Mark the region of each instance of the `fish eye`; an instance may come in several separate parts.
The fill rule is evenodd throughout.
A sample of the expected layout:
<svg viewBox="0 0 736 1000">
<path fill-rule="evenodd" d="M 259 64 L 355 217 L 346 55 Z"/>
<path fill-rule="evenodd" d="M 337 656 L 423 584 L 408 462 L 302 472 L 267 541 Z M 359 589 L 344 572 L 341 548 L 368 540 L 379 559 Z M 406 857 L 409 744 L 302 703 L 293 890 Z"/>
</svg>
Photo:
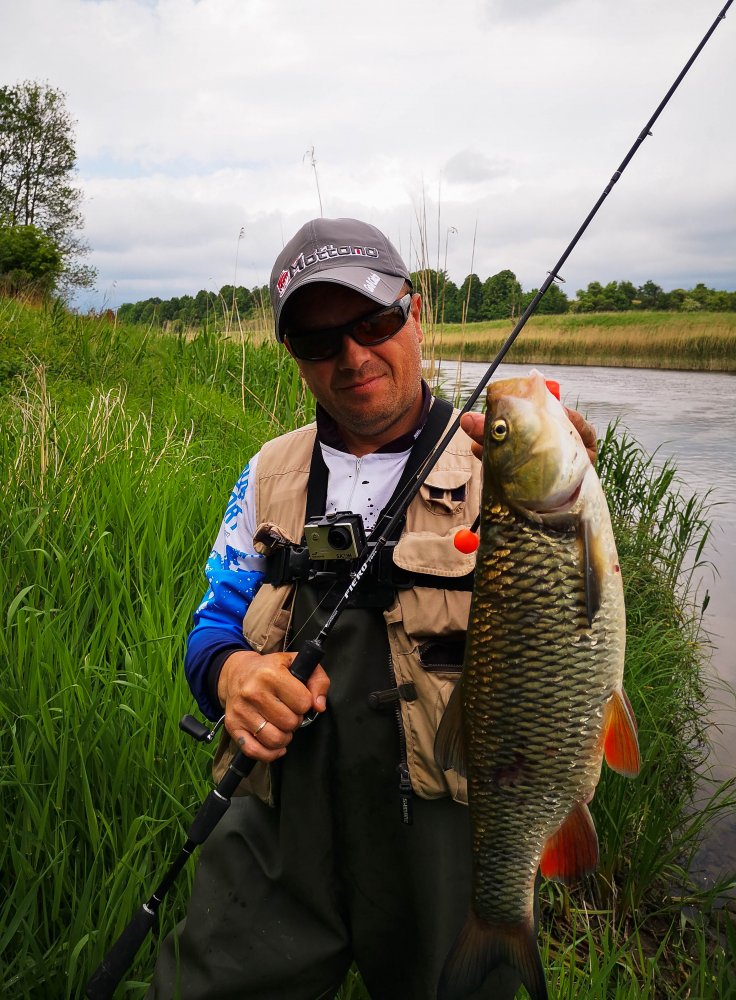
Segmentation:
<svg viewBox="0 0 736 1000">
<path fill-rule="evenodd" d="M 500 418 L 493 421 L 490 428 L 491 436 L 494 441 L 500 442 L 504 440 L 508 433 L 508 423 L 503 419 Z"/>
</svg>

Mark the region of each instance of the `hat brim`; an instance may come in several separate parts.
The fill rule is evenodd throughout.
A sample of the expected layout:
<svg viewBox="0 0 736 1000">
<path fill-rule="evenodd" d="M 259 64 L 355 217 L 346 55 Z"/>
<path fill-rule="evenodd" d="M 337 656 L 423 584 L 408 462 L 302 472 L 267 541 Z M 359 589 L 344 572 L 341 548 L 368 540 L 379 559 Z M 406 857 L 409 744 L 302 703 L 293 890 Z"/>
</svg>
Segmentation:
<svg viewBox="0 0 736 1000">
<path fill-rule="evenodd" d="M 278 340 L 282 342 L 284 338 L 281 329 L 281 319 L 285 305 L 292 295 L 308 284 L 319 283 L 328 283 L 341 285 L 355 291 L 378 304 L 387 306 L 395 302 L 405 284 L 411 284 L 406 277 L 383 274 L 374 268 L 344 265 L 331 269 L 319 270 L 313 274 L 300 276 L 298 281 L 294 282 L 293 288 L 288 288 L 279 302 L 275 317 L 275 322 Z"/>
</svg>

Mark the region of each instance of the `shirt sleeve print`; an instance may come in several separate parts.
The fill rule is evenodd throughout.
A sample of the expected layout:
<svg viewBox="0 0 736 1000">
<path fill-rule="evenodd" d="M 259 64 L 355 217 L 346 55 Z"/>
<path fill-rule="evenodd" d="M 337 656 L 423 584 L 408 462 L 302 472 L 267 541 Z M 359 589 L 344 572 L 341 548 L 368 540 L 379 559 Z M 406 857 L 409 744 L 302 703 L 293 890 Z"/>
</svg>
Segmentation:
<svg viewBox="0 0 736 1000">
<path fill-rule="evenodd" d="M 249 605 L 261 585 L 265 567 L 265 558 L 254 551 L 253 538 L 255 527 L 254 479 L 258 456 L 247 464 L 231 493 L 220 529 L 206 564 L 205 572 L 209 586 L 194 616 L 194 626 L 189 636 L 185 661 L 185 673 L 193 693 L 204 714 L 211 718 L 218 718 L 221 710 L 212 703 L 207 684 L 209 666 L 215 656 L 225 647 L 249 648 L 242 631 L 242 622 Z"/>
<path fill-rule="evenodd" d="M 195 628 L 201 620 L 214 620 L 224 624 L 235 623 L 242 638 L 242 619 L 262 581 L 265 567 L 264 557 L 256 553 L 253 545 L 254 525 L 254 491 L 247 488 L 254 477 L 257 459 L 253 459 L 245 468 L 232 491 L 217 538 L 208 558 L 205 571 L 210 586 L 194 615 Z"/>
</svg>

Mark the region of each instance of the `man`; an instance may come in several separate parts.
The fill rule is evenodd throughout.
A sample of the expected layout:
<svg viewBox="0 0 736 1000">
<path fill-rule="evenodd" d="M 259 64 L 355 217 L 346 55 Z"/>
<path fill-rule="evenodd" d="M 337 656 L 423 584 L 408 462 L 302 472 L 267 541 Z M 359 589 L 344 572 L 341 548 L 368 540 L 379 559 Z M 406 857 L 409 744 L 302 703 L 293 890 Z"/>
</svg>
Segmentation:
<svg viewBox="0 0 736 1000">
<path fill-rule="evenodd" d="M 150 996 L 158 998 L 285 1000 L 331 998 L 355 961 L 373 998 L 433 999 L 444 959 L 465 918 L 470 900 L 470 837 L 464 781 L 433 762 L 433 735 L 461 666 L 475 556 L 459 553 L 452 543 L 457 528 L 472 524 L 479 508 L 481 415 L 466 415 L 458 432 L 412 504 L 380 567 L 360 585 L 326 642 L 325 657 L 305 686 L 288 672 L 296 650 L 318 631 L 349 582 L 351 565 L 337 545 L 362 529 L 350 515 L 360 514 L 367 536 L 447 425 L 451 408 L 432 399 L 422 378 L 420 306 L 405 264 L 382 232 L 359 221 L 318 219 L 301 228 L 276 260 L 270 284 L 278 340 L 284 343 L 317 401 L 316 424 L 268 442 L 245 469 L 231 497 L 207 570 L 210 588 L 197 612 L 187 651 L 186 674 L 203 713 L 214 720 L 224 712 L 228 738 L 217 756 L 222 770 L 235 744 L 259 762 L 246 788 L 256 794 L 237 798 L 202 850 L 187 920 L 163 946 Z M 305 550 L 304 537 L 331 549 L 316 555 Z M 576 415 L 577 424 L 592 445 L 593 431 Z M 298 731 L 308 712 L 319 716 L 314 724 Z M 517 982 L 511 976 L 503 997 L 513 997 Z M 331 537 L 330 524 L 347 524 Z M 325 526 L 303 529 L 314 518 Z"/>
</svg>

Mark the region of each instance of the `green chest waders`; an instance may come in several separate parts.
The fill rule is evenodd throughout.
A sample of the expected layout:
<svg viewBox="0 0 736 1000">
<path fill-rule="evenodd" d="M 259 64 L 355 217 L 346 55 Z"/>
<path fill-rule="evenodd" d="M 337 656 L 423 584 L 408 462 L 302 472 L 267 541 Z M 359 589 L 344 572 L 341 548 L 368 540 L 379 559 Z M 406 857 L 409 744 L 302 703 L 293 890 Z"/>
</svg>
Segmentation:
<svg viewBox="0 0 736 1000">
<path fill-rule="evenodd" d="M 429 801 L 412 797 L 412 825 L 405 824 L 400 781 L 402 738 L 390 690 L 394 685 L 383 613 L 376 609 L 345 610 L 330 639 L 324 665 L 331 678 L 327 712 L 295 734 L 286 755 L 274 768 L 275 807 L 271 808 L 254 798 L 237 798 L 202 850 L 187 918 L 163 947 L 148 1000 L 315 1000 L 334 996 L 352 962 L 356 962 L 373 1000 L 435 1000 L 437 980 L 446 955 L 464 921 L 470 902 L 470 833 L 467 809 L 448 798 Z M 316 634 L 327 616 L 313 588 L 302 585 L 295 596 L 292 633 L 294 647 Z M 497 992 L 492 1000 L 512 1000 L 514 987 L 502 997 Z"/>
</svg>

